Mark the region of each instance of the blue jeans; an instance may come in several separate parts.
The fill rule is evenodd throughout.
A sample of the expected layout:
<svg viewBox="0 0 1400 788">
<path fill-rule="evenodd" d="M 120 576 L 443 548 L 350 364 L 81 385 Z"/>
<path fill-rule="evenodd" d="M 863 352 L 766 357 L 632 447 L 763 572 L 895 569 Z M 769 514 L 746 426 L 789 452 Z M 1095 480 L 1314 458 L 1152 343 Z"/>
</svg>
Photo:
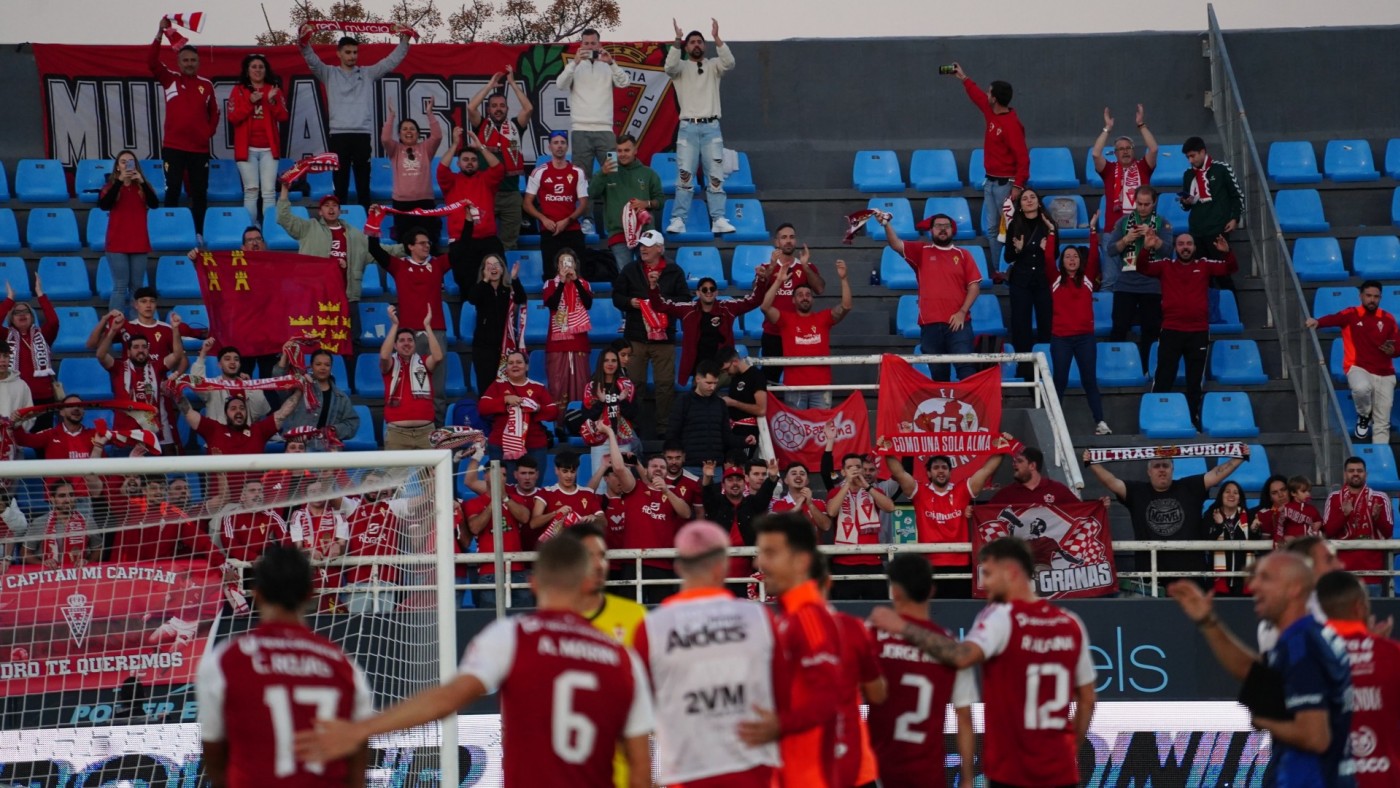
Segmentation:
<svg viewBox="0 0 1400 788">
<path fill-rule="evenodd" d="M 783 400 L 787 407 L 795 409 L 830 409 L 832 405 L 833 394 L 831 390 L 821 391 L 810 390 L 812 391 L 783 391 Z"/>
<path fill-rule="evenodd" d="M 109 300 L 108 310 L 119 310 L 130 319 L 134 319 L 135 315 L 131 307 L 134 292 L 145 284 L 148 261 L 148 254 L 131 254 L 112 252 L 106 252 L 112 277 L 112 291 Z"/>
<path fill-rule="evenodd" d="M 1102 285 L 1099 290 L 1111 293 L 1121 271 L 1122 263 L 1121 258 L 1112 242 L 1112 228 L 1108 228 L 1101 236 L 1099 254 Z"/>
<path fill-rule="evenodd" d="M 686 219 L 693 199 L 693 177 L 698 168 L 702 168 L 706 178 L 706 194 L 710 218 L 715 219 L 725 216 L 726 196 L 724 191 L 723 152 L 724 145 L 719 120 L 703 123 L 681 120 L 678 133 L 676 147 L 678 175 L 672 218 Z"/>
<path fill-rule="evenodd" d="M 999 184 L 987 178 L 983 184 L 984 200 L 982 210 L 982 223 L 985 235 L 989 243 L 989 263 L 990 271 L 994 272 L 1004 268 L 1003 253 L 1003 244 L 997 240 L 1002 219 L 1001 208 L 1010 195 L 1012 187 L 1010 180 L 1004 184 Z"/>
<path fill-rule="evenodd" d="M 247 160 L 236 162 L 243 186 L 244 206 L 250 216 L 251 223 L 258 226 L 262 224 L 263 213 L 259 211 L 258 200 L 261 195 L 263 209 L 274 206 L 276 199 L 278 159 L 272 155 L 270 149 L 262 148 L 250 148 Z"/>
<path fill-rule="evenodd" d="M 524 571 L 509 572 L 510 582 L 517 585 L 510 590 L 511 608 L 526 608 L 535 606 L 534 597 L 528 585 L 528 573 Z M 496 592 L 494 588 L 488 589 L 472 589 L 474 604 L 477 609 L 494 609 L 496 605 Z M 476 583 L 489 583 L 494 582 L 494 572 L 483 573 L 478 570 L 473 572 Z"/>
<path fill-rule="evenodd" d="M 1052 336 L 1050 344 L 1054 383 L 1063 407 L 1072 362 L 1077 362 L 1081 381 L 1095 423 L 1103 421 L 1102 402 L 1096 376 L 1097 341 L 1093 333 L 1064 337 Z"/>
<path fill-rule="evenodd" d="M 955 331 L 950 329 L 948 323 L 936 323 L 921 325 L 921 349 L 924 354 L 969 354 L 973 352 L 973 333 L 970 319 L 964 322 L 963 328 Z M 935 381 L 949 381 L 949 363 L 930 363 L 928 368 L 931 379 Z M 970 363 L 962 362 L 955 365 L 960 380 L 965 380 L 975 372 L 975 366 Z"/>
<path fill-rule="evenodd" d="M 619 272 L 625 269 L 626 266 L 634 260 L 635 252 L 624 243 L 616 243 L 608 247 L 613 255 Z"/>
</svg>

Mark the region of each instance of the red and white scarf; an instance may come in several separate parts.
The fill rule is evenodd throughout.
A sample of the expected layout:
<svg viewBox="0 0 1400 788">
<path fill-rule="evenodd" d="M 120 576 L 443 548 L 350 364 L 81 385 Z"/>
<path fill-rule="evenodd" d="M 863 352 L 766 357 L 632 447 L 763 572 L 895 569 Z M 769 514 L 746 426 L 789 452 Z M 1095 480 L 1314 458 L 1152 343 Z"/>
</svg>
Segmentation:
<svg viewBox="0 0 1400 788">
<path fill-rule="evenodd" d="M 339 163 L 339 158 L 337 153 L 325 153 L 303 158 L 294 163 L 281 177 L 281 182 L 289 184 L 294 182 L 309 172 L 324 172 L 337 170 Z"/>
<path fill-rule="evenodd" d="M 503 335 L 500 363 L 498 363 L 497 380 L 505 380 L 506 359 L 510 353 L 515 351 L 526 353 L 525 337 L 528 314 L 527 304 L 517 304 L 512 293 L 507 309 L 506 329 Z"/>
<path fill-rule="evenodd" d="M 1213 164 L 1211 157 L 1205 154 L 1200 168 L 1194 167 L 1190 169 L 1194 176 L 1189 189 L 1190 194 L 1200 203 L 1212 202 L 1212 197 L 1207 177 L 1207 173 Z"/>
<path fill-rule="evenodd" d="M 188 44 L 189 39 L 179 32 L 178 27 L 196 33 L 202 33 L 204 25 L 204 12 L 193 12 L 191 13 L 178 13 L 166 14 L 164 18 L 171 22 L 171 27 L 165 29 L 164 34 L 167 41 L 171 48 L 177 50 Z"/>
<path fill-rule="evenodd" d="M 414 353 L 408 360 L 397 354 L 394 359 L 387 397 L 388 404 L 393 407 L 399 407 L 402 403 L 400 380 L 406 371 L 411 395 L 415 399 L 432 399 L 431 375 L 421 355 Z"/>
<path fill-rule="evenodd" d="M 414 29 L 392 22 L 376 22 L 324 20 L 313 20 L 303 24 L 299 43 L 303 44 L 309 42 L 311 35 L 317 32 L 341 31 L 345 33 L 365 35 L 398 35 L 406 33 L 414 40 L 421 38 Z"/>
<path fill-rule="evenodd" d="M 1088 462 L 1092 464 L 1121 461 L 1202 457 L 1243 458 L 1245 445 L 1241 442 L 1220 442 L 1177 445 L 1173 446 L 1145 446 L 1114 448 L 1101 448 L 1088 450 Z"/>
<path fill-rule="evenodd" d="M 849 214 L 845 216 L 847 227 L 842 240 L 843 245 L 851 245 L 857 233 L 873 218 L 880 216 L 882 212 L 870 209 L 866 209 Z"/>
<path fill-rule="evenodd" d="M 7 339 L 15 371 L 18 372 L 18 365 L 22 348 L 25 344 L 29 346 L 33 363 L 33 377 L 40 377 L 52 376 L 57 374 L 52 365 L 52 352 L 50 346 L 37 325 L 31 325 L 28 331 L 29 336 L 25 339 L 18 330 L 12 327 L 8 329 Z"/>
<path fill-rule="evenodd" d="M 94 434 L 99 437 L 106 437 L 110 435 L 111 442 L 118 445 L 135 447 L 137 445 L 143 446 L 149 454 L 160 455 L 161 451 L 159 438 L 155 433 L 148 430 L 140 429 L 121 430 L 109 429 L 105 419 L 98 418 L 94 422 Z"/>
<path fill-rule="evenodd" d="M 640 237 L 646 226 L 651 220 L 651 215 L 648 210 L 636 208 L 630 201 L 623 207 L 621 219 L 625 245 L 630 249 L 635 249 L 640 241 Z"/>
<path fill-rule="evenodd" d="M 458 426 L 449 426 L 432 431 L 429 437 L 430 446 L 435 449 L 455 449 L 463 446 L 476 444 L 485 439 L 485 435 L 479 430 L 474 428 Z"/>
<path fill-rule="evenodd" d="M 562 290 L 559 305 L 551 316 L 551 327 L 554 333 L 566 336 L 585 334 L 592 328 L 591 320 L 587 310 L 583 307 L 579 293 L 579 288 L 588 286 L 581 280 L 574 280 L 567 282 L 561 277 L 556 276 L 553 283 Z"/>
<path fill-rule="evenodd" d="M 506 407 L 506 422 L 502 437 L 502 452 L 505 460 L 517 460 L 526 453 L 526 440 L 529 427 L 529 418 L 527 414 L 539 410 L 540 406 L 538 402 L 532 398 L 522 397 L 518 405 Z"/>
<path fill-rule="evenodd" d="M 478 131 L 479 137 L 484 145 L 489 145 L 491 140 L 498 137 L 505 143 L 498 148 L 507 175 L 520 175 L 523 171 L 524 164 L 521 152 L 520 137 L 514 121 L 508 117 L 503 123 L 498 125 L 490 117 L 484 117 Z"/>
<path fill-rule="evenodd" d="M 1125 212 L 1133 210 L 1135 201 L 1136 190 L 1143 185 L 1141 169 L 1138 162 L 1135 161 L 1126 166 L 1117 163 L 1113 165 L 1116 169 L 1117 198 L 1120 208 Z"/>
<path fill-rule="evenodd" d="M 446 216 L 464 209 L 469 213 L 471 222 L 475 223 L 480 220 L 480 210 L 469 200 L 463 199 L 432 208 L 398 209 L 384 205 L 371 205 L 367 212 L 367 219 L 364 229 L 364 235 L 371 237 L 381 237 L 381 228 L 384 215 L 389 214 L 415 216 Z"/>
<path fill-rule="evenodd" d="M 328 449 L 338 449 L 343 447 L 343 442 L 338 438 L 335 428 L 331 426 L 320 428 L 308 426 L 302 426 L 283 431 L 283 437 L 289 441 L 295 439 L 301 439 L 307 442 L 318 441 L 324 441 Z"/>
</svg>

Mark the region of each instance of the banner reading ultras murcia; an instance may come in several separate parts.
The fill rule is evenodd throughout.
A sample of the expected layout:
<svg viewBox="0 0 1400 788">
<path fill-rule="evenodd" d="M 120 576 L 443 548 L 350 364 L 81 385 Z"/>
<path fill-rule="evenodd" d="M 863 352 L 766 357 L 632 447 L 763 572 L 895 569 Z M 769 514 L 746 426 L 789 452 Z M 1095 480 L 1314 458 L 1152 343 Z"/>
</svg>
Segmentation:
<svg viewBox="0 0 1400 788">
<path fill-rule="evenodd" d="M 1024 504 L 1004 505 L 986 504 L 974 506 L 973 555 L 988 541 L 1007 536 L 1023 539 L 1031 549 L 1035 566 L 1033 578 L 1039 596 L 1052 599 L 1101 596 L 1117 590 L 1117 579 L 1106 508 L 1102 501 L 1062 504 Z M 985 592 L 979 579 L 974 588 L 975 596 L 984 597 Z"/>
<path fill-rule="evenodd" d="M 308 337 L 334 354 L 351 355 L 354 347 L 343 273 L 332 259 L 287 253 L 231 251 L 202 253 L 195 258 L 195 266 L 210 322 L 209 333 L 224 345 L 236 338 L 241 353 L 252 356 L 277 354 L 290 337 Z"/>
<path fill-rule="evenodd" d="M 897 355 L 883 355 L 880 376 L 880 395 L 877 409 L 876 450 L 879 454 L 921 457 L 944 454 L 952 459 L 954 481 L 964 479 L 981 466 L 973 460 L 1008 450 L 997 446 L 1002 408 L 1000 370 L 994 367 L 977 373 L 958 383 L 932 381 Z"/>
<path fill-rule="evenodd" d="M 148 68 L 149 43 L 137 46 L 33 45 L 41 87 L 42 116 L 48 153 L 69 168 L 84 158 L 110 159 L 126 148 L 142 159 L 159 159 L 164 106 L 163 94 Z M 548 133 L 569 128 L 568 92 L 557 85 L 558 77 L 577 45 L 515 45 L 478 43 L 470 44 L 413 44 L 405 60 L 375 85 L 373 155 L 383 155 L 378 131 L 391 109 L 399 119 L 413 119 L 427 132 L 427 101 L 446 129 L 461 123 L 467 102 L 498 72 L 512 66 L 517 83 L 536 109 L 526 129 L 519 136 L 520 152 L 527 166 L 547 156 Z M 250 47 L 200 47 L 200 74 L 210 79 L 224 113 L 210 146 L 215 159 L 233 159 L 233 132 L 227 121 L 227 100 L 238 79 L 241 59 L 251 51 L 265 56 L 282 82 L 291 118 L 281 126 L 281 156 L 296 159 L 328 151 L 328 120 L 322 91 L 296 46 Z M 638 138 L 640 159 L 644 162 L 674 144 L 679 112 L 670 81 L 662 68 L 668 44 L 656 42 L 611 42 L 605 45 L 624 72 L 629 84 L 614 90 L 614 130 Z M 394 48 L 387 43 L 360 46 L 361 65 L 377 63 Z M 337 63 L 333 45 L 314 48 L 325 63 Z M 505 92 L 512 118 L 521 108 L 513 91 Z M 168 67 L 174 68 L 174 53 L 162 45 L 159 55 Z"/>
<path fill-rule="evenodd" d="M 204 561 L 170 561 L 143 563 L 97 563 L 51 569 L 38 566 L 13 567 L 0 576 L 0 695 L 11 697 L 27 694 L 115 688 L 134 675 L 147 684 L 177 684 L 194 680 L 197 659 L 221 603 L 220 575 Z"/>
<path fill-rule="evenodd" d="M 775 454 L 780 466 L 784 467 L 798 461 L 814 473 L 819 468 L 825 443 L 825 428 L 828 423 L 837 431 L 832 454 L 839 470 L 840 457 L 850 453 L 866 453 L 870 446 L 867 406 L 862 393 L 856 390 L 833 409 L 793 409 L 786 406 L 776 397 L 768 397 L 767 417 L 769 430 Z"/>
</svg>

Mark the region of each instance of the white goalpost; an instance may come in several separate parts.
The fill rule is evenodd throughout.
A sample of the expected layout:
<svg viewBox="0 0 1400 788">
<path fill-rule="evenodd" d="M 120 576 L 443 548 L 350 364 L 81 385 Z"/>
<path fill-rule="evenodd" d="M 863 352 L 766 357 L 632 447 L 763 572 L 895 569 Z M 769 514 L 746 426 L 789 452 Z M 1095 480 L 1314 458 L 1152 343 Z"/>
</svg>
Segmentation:
<svg viewBox="0 0 1400 788">
<path fill-rule="evenodd" d="M 307 611 L 308 626 L 338 645 L 367 672 L 378 709 L 453 677 L 457 662 L 453 465 L 450 451 L 351 452 L 0 462 L 0 783 L 42 781 L 45 773 L 97 773 L 97 782 L 194 781 L 201 769 L 194 678 L 200 660 L 214 645 L 257 624 L 250 607 L 254 559 L 269 542 L 296 544 L 309 554 L 316 572 L 316 598 Z M 389 772 L 440 772 L 439 786 L 460 783 L 456 714 L 438 723 L 370 743 L 383 757 L 370 759 L 370 784 L 395 782 Z"/>
</svg>

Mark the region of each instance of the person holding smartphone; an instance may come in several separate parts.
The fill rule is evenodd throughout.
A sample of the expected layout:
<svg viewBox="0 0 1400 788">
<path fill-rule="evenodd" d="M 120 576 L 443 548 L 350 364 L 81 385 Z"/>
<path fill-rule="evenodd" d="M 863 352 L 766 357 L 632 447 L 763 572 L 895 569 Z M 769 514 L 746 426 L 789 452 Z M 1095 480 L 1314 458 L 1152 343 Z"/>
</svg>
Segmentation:
<svg viewBox="0 0 1400 788">
<path fill-rule="evenodd" d="M 592 27 L 581 32 L 578 48 L 573 57 L 565 56 L 566 64 L 556 80 L 557 86 L 569 92 L 570 124 L 569 141 L 573 154 L 573 163 L 589 176 L 593 174 L 595 164 L 616 150 L 617 138 L 614 127 L 614 89 L 627 87 L 631 80 L 600 42 L 599 32 Z M 593 233 L 593 222 L 586 213 L 581 221 L 584 234 Z"/>
<path fill-rule="evenodd" d="M 132 293 L 144 286 L 151 247 L 147 226 L 147 211 L 160 206 L 156 194 L 144 177 L 134 151 L 124 150 L 117 154 L 112 172 L 100 193 L 98 207 L 109 212 L 105 251 L 112 274 L 112 290 L 107 311 L 119 311 L 129 319 L 134 319 Z"/>
<path fill-rule="evenodd" d="M 548 145 L 551 158 L 537 167 L 529 177 L 523 201 L 523 213 L 538 220 L 541 238 L 540 244 L 545 282 L 554 279 L 557 273 L 556 258 L 565 250 L 571 250 L 576 256 L 585 249 L 585 240 L 580 220 L 588 211 L 588 179 L 584 170 L 568 161 L 568 133 L 557 130 L 550 133 Z"/>
</svg>

